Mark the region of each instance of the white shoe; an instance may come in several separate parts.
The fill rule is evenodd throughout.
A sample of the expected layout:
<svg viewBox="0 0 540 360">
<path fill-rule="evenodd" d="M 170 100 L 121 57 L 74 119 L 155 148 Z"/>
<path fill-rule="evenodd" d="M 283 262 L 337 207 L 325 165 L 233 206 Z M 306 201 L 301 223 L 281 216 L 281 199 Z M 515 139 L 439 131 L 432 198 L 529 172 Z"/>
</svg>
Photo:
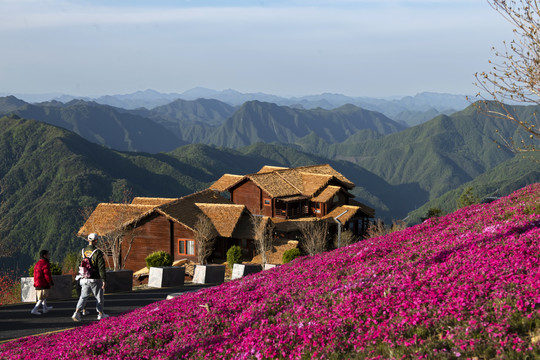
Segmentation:
<svg viewBox="0 0 540 360">
<path fill-rule="evenodd" d="M 41 314 L 35 307 L 31 312 L 32 315 L 41 315 Z"/>
<path fill-rule="evenodd" d="M 43 306 L 43 312 L 44 314 L 49 312 L 49 311 L 53 309 L 53 306 Z"/>
<path fill-rule="evenodd" d="M 77 322 L 79 322 L 81 320 L 81 316 L 79 312 L 75 312 L 72 316 L 72 319 Z"/>
<path fill-rule="evenodd" d="M 86 316 L 90 314 L 90 312 L 84 309 L 83 309 L 81 313 L 83 316 Z"/>
<path fill-rule="evenodd" d="M 99 315 L 98 313 L 97 319 L 99 320 L 104 319 L 109 317 L 109 315 L 104 313 L 100 313 Z"/>
</svg>

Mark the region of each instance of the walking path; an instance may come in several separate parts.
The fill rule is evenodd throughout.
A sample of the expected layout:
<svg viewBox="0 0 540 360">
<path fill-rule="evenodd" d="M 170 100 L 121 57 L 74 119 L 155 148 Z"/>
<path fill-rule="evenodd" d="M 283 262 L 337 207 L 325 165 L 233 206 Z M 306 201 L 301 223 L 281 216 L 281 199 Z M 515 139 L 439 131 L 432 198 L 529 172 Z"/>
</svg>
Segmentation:
<svg viewBox="0 0 540 360">
<path fill-rule="evenodd" d="M 97 313 L 95 309 L 95 300 L 91 297 L 86 305 L 91 315 L 84 316 L 80 322 L 72 321 L 72 316 L 78 299 L 74 298 L 66 300 L 47 301 L 48 305 L 55 307 L 49 312 L 40 316 L 29 314 L 35 303 L 24 303 L 0 306 L 0 343 L 27 336 L 65 330 L 73 327 L 86 325 L 97 320 Z M 171 288 L 152 288 L 128 292 L 105 294 L 105 302 L 104 311 L 111 316 L 116 316 L 167 298 L 168 295 L 180 295 L 185 292 L 194 291 L 213 286 L 187 283 L 183 287 Z"/>
</svg>

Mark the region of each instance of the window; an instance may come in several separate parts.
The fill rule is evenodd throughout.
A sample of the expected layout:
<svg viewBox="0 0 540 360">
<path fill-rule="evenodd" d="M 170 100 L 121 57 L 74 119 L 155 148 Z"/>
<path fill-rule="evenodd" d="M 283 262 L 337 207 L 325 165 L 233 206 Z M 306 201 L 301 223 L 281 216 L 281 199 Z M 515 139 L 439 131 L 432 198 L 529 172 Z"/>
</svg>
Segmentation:
<svg viewBox="0 0 540 360">
<path fill-rule="evenodd" d="M 182 239 L 178 239 L 178 253 L 181 255 L 195 255 L 195 248 L 194 241 L 192 240 Z"/>
</svg>

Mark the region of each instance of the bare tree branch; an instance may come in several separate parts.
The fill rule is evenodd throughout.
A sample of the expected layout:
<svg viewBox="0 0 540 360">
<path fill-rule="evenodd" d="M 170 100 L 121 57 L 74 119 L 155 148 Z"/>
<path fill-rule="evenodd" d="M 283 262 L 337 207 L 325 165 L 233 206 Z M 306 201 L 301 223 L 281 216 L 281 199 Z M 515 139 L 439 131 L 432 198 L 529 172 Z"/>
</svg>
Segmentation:
<svg viewBox="0 0 540 360">
<path fill-rule="evenodd" d="M 257 254 L 261 254 L 261 265 L 264 267 L 268 260 L 267 256 L 267 252 L 272 251 L 273 241 L 274 239 L 273 234 L 275 226 L 273 222 L 267 217 L 259 216 L 251 214 L 251 222 L 253 226 L 253 237 L 255 244 Z"/>
<path fill-rule="evenodd" d="M 195 233 L 196 249 L 196 253 L 199 264 L 206 264 L 209 256 L 211 255 L 214 248 L 215 239 L 217 235 L 217 232 L 212 222 L 207 216 L 203 214 L 199 214 L 196 223 L 194 227 Z"/>
<path fill-rule="evenodd" d="M 540 8 L 537 0 L 488 0 L 489 5 L 498 12 L 515 27 L 514 32 L 516 39 L 508 43 L 504 42 L 504 50 L 500 51 L 493 48 L 497 61 L 489 61 L 492 67 L 490 71 L 475 74 L 477 81 L 476 85 L 480 90 L 477 96 L 485 100 L 493 100 L 501 105 L 501 110 L 487 110 L 487 113 L 493 116 L 514 122 L 526 134 L 518 139 L 509 139 L 503 143 L 515 152 L 526 152 L 539 151 L 538 146 L 540 139 L 540 124 L 536 115 L 531 119 L 520 119 L 503 104 L 509 101 L 540 105 Z M 489 105 L 488 101 L 482 105 Z"/>
<path fill-rule="evenodd" d="M 301 244 L 305 251 L 310 255 L 321 253 L 325 251 L 327 246 L 328 230 L 328 223 L 322 220 L 315 220 L 313 221 L 308 221 L 298 222 L 298 228 L 302 235 L 302 242 Z"/>
</svg>

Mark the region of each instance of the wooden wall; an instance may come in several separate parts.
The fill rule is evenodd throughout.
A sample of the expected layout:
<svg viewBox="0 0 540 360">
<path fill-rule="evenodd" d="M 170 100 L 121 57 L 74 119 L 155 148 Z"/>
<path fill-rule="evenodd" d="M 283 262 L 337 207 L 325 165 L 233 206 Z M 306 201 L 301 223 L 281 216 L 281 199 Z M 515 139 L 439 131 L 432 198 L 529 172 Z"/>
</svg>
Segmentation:
<svg viewBox="0 0 540 360">
<path fill-rule="evenodd" d="M 138 227 L 135 231 L 135 238 L 125 264 L 124 268 L 130 270 L 137 271 L 146 266 L 145 258 L 154 251 L 165 251 L 169 253 L 171 252 L 171 238 L 170 234 L 171 222 L 165 217 L 160 215 L 152 217 Z M 122 259 L 128 248 L 127 240 L 126 239 L 122 245 Z"/>
<path fill-rule="evenodd" d="M 265 197 L 270 199 L 270 196 L 261 191 L 261 190 L 256 184 L 251 181 L 245 181 L 236 187 L 231 189 L 231 199 L 234 203 L 246 206 L 251 213 L 256 214 L 261 214 L 262 202 Z M 271 213 L 271 207 L 265 206 L 267 208 L 265 212 L 270 212 L 270 217 Z"/>
</svg>

